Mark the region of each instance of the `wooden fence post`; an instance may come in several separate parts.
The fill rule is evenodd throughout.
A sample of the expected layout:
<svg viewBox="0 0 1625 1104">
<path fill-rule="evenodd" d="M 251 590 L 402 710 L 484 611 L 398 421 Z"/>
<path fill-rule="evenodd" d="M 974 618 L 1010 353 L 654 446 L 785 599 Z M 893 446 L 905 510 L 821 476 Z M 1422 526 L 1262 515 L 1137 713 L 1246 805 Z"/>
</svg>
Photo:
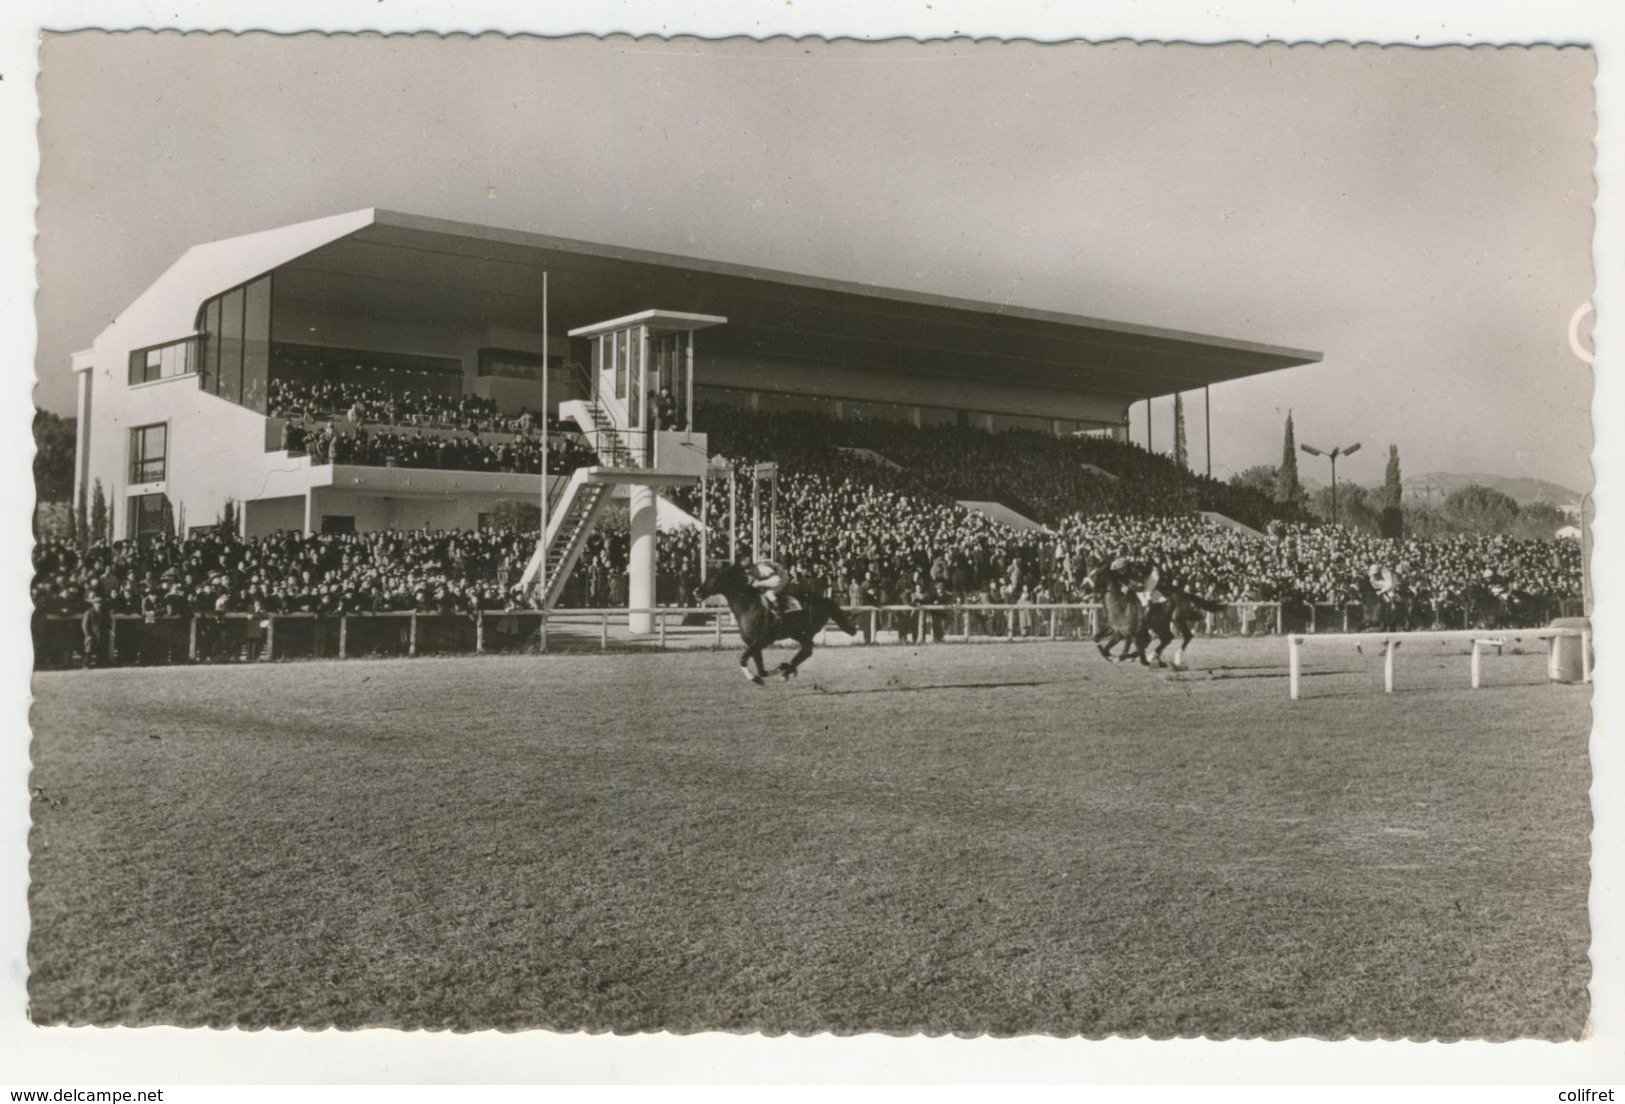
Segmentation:
<svg viewBox="0 0 1625 1104">
<path fill-rule="evenodd" d="M 197 640 L 198 616 L 194 613 L 190 615 L 189 623 L 188 659 L 192 663 L 196 663 L 198 655 Z"/>
<path fill-rule="evenodd" d="M 418 649 L 418 613 L 414 610 L 409 616 L 409 632 L 408 653 L 409 657 L 416 657 Z"/>
<path fill-rule="evenodd" d="M 484 638 L 485 622 L 483 610 L 476 610 L 475 615 L 475 654 L 484 654 Z M 341 647 L 342 643 L 342 623 L 341 625 Z"/>
<path fill-rule="evenodd" d="M 276 620 L 273 615 L 267 614 L 264 653 L 264 660 L 269 661 L 274 660 L 275 636 L 275 628 Z"/>
<path fill-rule="evenodd" d="M 347 658 L 347 631 L 348 615 L 341 615 L 339 625 L 339 634 L 338 657 L 342 660 Z"/>
</svg>

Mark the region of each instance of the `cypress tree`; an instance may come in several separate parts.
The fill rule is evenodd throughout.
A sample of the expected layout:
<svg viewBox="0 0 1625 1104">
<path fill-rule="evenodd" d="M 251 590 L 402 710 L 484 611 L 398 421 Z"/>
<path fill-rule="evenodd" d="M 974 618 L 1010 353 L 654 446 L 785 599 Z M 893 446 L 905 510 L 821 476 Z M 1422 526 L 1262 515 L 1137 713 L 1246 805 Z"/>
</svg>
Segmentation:
<svg viewBox="0 0 1625 1104">
<path fill-rule="evenodd" d="M 1296 457 L 1297 450 L 1292 415 L 1289 411 L 1285 426 L 1282 460 L 1278 470 L 1275 497 L 1278 502 L 1289 507 L 1296 507 L 1302 502 L 1303 492 L 1299 481 Z"/>
<path fill-rule="evenodd" d="M 1382 504 L 1383 508 L 1397 508 L 1401 506 L 1403 492 L 1400 465 L 1397 445 L 1390 444 L 1383 491 Z"/>
<path fill-rule="evenodd" d="M 99 479 L 94 481 L 89 520 L 89 530 L 86 543 L 111 541 L 111 518 L 102 484 Z"/>
<path fill-rule="evenodd" d="M 1174 407 L 1175 427 L 1174 462 L 1182 469 L 1188 468 L 1189 464 L 1188 450 L 1184 409 L 1181 395 L 1176 392 Z"/>
</svg>

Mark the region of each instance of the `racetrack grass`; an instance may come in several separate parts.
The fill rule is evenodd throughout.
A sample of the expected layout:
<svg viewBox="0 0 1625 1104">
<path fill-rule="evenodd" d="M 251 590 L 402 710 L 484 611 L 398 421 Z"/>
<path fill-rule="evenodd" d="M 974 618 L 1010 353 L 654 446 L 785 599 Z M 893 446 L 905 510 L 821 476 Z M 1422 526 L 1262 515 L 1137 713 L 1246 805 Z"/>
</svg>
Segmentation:
<svg viewBox="0 0 1625 1104">
<path fill-rule="evenodd" d="M 1485 691 L 1468 691 L 1464 657 L 1403 660 L 1399 694 L 1382 696 L 1380 658 L 1313 654 L 1306 700 L 1288 703 L 1283 677 L 1184 678 L 1105 664 L 1081 644 L 820 650 L 799 682 L 754 689 L 718 654 L 393 661 L 42 674 L 36 678 L 29 995 L 35 1022 L 274 1026 L 948 1032 L 1243 1036 L 1575 1038 L 1587 1019 L 1588 690 L 1544 684 L 1543 656 L 1490 658 Z M 1192 658 L 1231 675 L 1282 673 L 1282 642 L 1200 642 Z"/>
</svg>

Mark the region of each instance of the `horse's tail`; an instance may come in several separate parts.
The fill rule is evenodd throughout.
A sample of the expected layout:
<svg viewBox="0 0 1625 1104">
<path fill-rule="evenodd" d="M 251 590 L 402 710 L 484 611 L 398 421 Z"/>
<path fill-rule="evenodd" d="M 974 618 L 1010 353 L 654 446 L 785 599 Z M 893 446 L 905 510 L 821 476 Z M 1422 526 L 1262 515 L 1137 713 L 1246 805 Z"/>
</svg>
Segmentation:
<svg viewBox="0 0 1625 1104">
<path fill-rule="evenodd" d="M 832 622 L 844 633 L 849 636 L 861 635 L 858 627 L 845 610 L 836 603 L 826 599 L 821 601 L 825 608 L 824 611 Z"/>
</svg>

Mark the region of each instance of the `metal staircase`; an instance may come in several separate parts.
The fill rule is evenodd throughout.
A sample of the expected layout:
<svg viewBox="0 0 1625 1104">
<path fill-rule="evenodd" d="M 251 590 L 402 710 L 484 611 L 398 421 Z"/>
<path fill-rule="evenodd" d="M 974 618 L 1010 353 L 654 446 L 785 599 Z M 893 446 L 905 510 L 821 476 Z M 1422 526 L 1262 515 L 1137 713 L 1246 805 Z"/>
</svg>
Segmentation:
<svg viewBox="0 0 1625 1104">
<path fill-rule="evenodd" d="M 520 580 L 521 589 L 527 594 L 535 587 L 545 562 L 545 587 L 541 596 L 540 609 L 553 608 L 578 560 L 587 540 L 610 497 L 611 485 L 591 480 L 592 469 L 583 467 L 576 470 L 569 479 L 560 500 L 547 524 L 543 540 L 539 542 Z"/>
</svg>

